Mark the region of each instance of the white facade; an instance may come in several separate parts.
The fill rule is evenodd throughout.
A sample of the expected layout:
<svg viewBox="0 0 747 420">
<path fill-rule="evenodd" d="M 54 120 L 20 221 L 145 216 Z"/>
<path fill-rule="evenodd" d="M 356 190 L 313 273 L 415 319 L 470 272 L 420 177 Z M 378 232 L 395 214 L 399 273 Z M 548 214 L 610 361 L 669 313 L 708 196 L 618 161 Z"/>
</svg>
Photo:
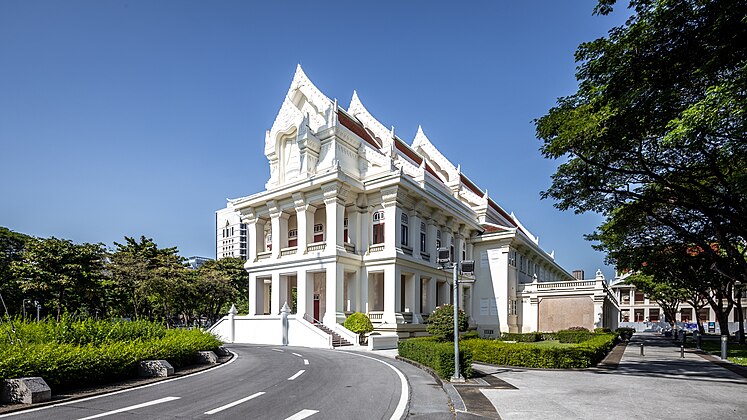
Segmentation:
<svg viewBox="0 0 747 420">
<path fill-rule="evenodd" d="M 538 239 L 472 182 L 433 145 L 420 128 L 410 146 L 371 115 L 354 92 L 347 111 L 321 93 L 306 76 L 299 66 L 273 126 L 265 135 L 264 151 L 271 171 L 265 191 L 229 201 L 227 208 L 217 214 L 230 213 L 246 225 L 248 234 L 249 313 L 241 322 L 276 317 L 284 301 L 295 308 L 294 322 L 318 320 L 333 329 L 352 311 L 368 313 L 378 330 L 396 332 L 402 337 L 424 333 L 423 320 L 439 305 L 451 302 L 451 273 L 436 269 L 436 247 L 451 248 L 453 259 L 475 259 L 475 273 L 460 280 L 460 304 L 479 331 L 488 336 L 501 332 L 539 331 L 543 326 L 543 299 L 583 298 L 587 304 L 586 327 L 600 326 L 611 309 L 603 304 L 610 296 L 603 281 L 591 287 L 581 285 L 554 261 L 554 256 L 540 249 Z M 562 324 L 563 316 L 550 314 L 550 325 Z M 575 317 L 567 327 L 577 325 L 583 318 Z M 292 289 L 297 291 L 297 300 L 293 304 Z M 546 305 L 545 312 L 559 305 Z"/>
<path fill-rule="evenodd" d="M 228 257 L 236 257 L 246 260 L 248 255 L 248 237 L 246 224 L 242 223 L 240 214 L 229 204 L 227 207 L 216 212 L 216 259 L 220 259 Z"/>
</svg>

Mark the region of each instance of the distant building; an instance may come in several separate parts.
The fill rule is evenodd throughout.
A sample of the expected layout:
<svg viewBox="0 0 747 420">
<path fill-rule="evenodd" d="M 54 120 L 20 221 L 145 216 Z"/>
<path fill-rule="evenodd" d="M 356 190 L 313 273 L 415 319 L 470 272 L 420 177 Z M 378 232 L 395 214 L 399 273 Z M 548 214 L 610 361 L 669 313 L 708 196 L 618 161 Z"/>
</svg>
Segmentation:
<svg viewBox="0 0 747 420">
<path fill-rule="evenodd" d="M 248 257 L 248 250 L 247 246 L 248 242 L 247 225 L 241 222 L 241 215 L 229 204 L 227 207 L 216 212 L 216 259 L 220 259 L 228 257 L 237 257 L 246 260 Z"/>
<path fill-rule="evenodd" d="M 327 333 L 313 328 L 320 324 L 346 338 L 352 335 L 340 325 L 352 311 L 367 313 L 378 332 L 395 333 L 401 337 L 425 335 L 425 322 L 436 306 L 453 303 L 452 274 L 437 268 L 437 248 L 449 249 L 452 261 L 475 260 L 474 273 L 462 276 L 457 300 L 481 335 L 494 338 L 502 332 L 553 331 L 574 326 L 614 328 L 618 319 L 617 305 L 600 271 L 594 280 L 573 277 L 539 246 L 539 239 L 465 175 L 460 166 L 449 161 L 419 129 L 410 145 L 372 116 L 354 93 L 347 111 L 317 89 L 299 66 L 273 126 L 266 134 L 264 144 L 270 175 L 263 192 L 230 200 L 225 209 L 217 211 L 217 257 L 246 255 L 249 278 L 249 315 L 231 318 L 237 327 L 228 329 L 228 316 L 213 330 L 234 342 L 277 343 L 278 314 L 286 301 L 291 309 L 290 344 L 327 347 Z"/>
<path fill-rule="evenodd" d="M 206 257 L 194 256 L 190 256 L 185 263 L 190 269 L 197 269 L 206 262 L 208 261 L 212 261 L 213 259 Z"/>
</svg>

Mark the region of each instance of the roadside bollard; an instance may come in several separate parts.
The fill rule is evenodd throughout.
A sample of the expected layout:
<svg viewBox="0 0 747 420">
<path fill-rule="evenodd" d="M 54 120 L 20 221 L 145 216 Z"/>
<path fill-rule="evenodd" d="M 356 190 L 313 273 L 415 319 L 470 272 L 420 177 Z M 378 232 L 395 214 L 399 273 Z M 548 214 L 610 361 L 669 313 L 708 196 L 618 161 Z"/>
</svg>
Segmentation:
<svg viewBox="0 0 747 420">
<path fill-rule="evenodd" d="M 681 355 L 681 359 L 682 358 L 686 357 L 684 355 L 684 345 L 681 345 L 680 351 Z"/>
<path fill-rule="evenodd" d="M 699 350 L 701 350 L 701 339 L 702 341 L 701 334 L 698 332 L 700 331 L 694 331 L 693 333 L 696 344 L 696 348 Z"/>
<path fill-rule="evenodd" d="M 643 356 L 644 356 L 644 345 L 642 342 L 640 345 L 640 355 Z"/>
<path fill-rule="evenodd" d="M 727 360 L 727 344 L 728 336 L 726 335 L 722 335 L 721 338 L 721 359 L 723 360 Z"/>
</svg>

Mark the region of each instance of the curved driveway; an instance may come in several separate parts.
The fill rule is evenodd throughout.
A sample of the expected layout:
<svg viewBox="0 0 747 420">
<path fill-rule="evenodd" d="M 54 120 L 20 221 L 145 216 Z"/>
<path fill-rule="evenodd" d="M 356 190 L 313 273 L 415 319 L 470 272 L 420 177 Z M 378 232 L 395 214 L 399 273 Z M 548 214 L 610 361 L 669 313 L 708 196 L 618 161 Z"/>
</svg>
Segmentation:
<svg viewBox="0 0 747 420">
<path fill-rule="evenodd" d="M 304 348 L 243 345 L 233 345 L 229 348 L 239 356 L 228 364 L 193 375 L 118 392 L 0 416 L 18 419 L 143 419 L 203 418 L 210 419 L 246 418 L 257 419 L 381 419 L 400 418 L 405 411 L 408 391 L 404 377 L 388 363 L 358 353 Z"/>
</svg>

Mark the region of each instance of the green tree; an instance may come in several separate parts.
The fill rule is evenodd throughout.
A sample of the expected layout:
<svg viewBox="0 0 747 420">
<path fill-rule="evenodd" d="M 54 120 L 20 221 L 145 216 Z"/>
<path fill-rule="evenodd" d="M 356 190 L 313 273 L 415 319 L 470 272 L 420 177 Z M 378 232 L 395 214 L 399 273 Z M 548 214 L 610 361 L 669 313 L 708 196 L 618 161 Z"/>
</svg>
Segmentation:
<svg viewBox="0 0 747 420">
<path fill-rule="evenodd" d="M 636 289 L 646 294 L 650 300 L 654 300 L 662 309 L 667 320 L 671 326 L 674 326 L 680 303 L 684 301 L 686 297 L 686 290 L 675 286 L 669 278 L 663 281 L 652 276 L 641 274 L 633 274 L 627 279 L 627 283 L 634 285 Z"/>
<path fill-rule="evenodd" d="M 20 288 L 23 293 L 44 303 L 47 308 L 54 308 L 58 320 L 65 310 L 74 312 L 85 310 L 92 312 L 101 308 L 102 303 L 97 292 L 101 286 L 106 252 L 103 244 L 92 244 L 86 243 L 77 245 L 68 240 L 63 240 L 52 237 L 47 239 L 35 239 L 28 240 L 19 261 L 11 262 L 12 273 L 18 280 Z"/>
<path fill-rule="evenodd" d="M 617 245 L 651 247 L 661 242 L 687 244 L 703 250 L 693 267 L 708 267 L 720 277 L 708 276 L 701 280 L 710 291 L 711 306 L 723 307 L 721 314 L 731 307 L 722 303 L 728 299 L 736 281 L 747 282 L 747 262 L 743 245 L 747 239 L 747 21 L 747 3 L 743 0 L 631 0 L 630 5 L 634 12 L 624 25 L 610 30 L 607 37 L 582 44 L 576 51 L 578 91 L 573 95 L 559 99 L 557 105 L 536 121 L 537 135 L 543 142 L 541 150 L 546 158 L 563 159 L 552 179 L 552 186 L 541 195 L 557 199 L 557 208 L 598 212 L 605 216 L 605 222 L 591 239 L 600 240 L 607 251 L 615 251 Z M 615 0 L 601 0 L 595 11 L 603 15 L 611 12 Z"/>
<path fill-rule="evenodd" d="M 111 263 L 108 268 L 111 274 L 111 288 L 110 293 L 117 306 L 121 316 L 131 315 L 136 319 L 146 316 L 150 318 L 161 318 L 169 324 L 177 313 L 176 308 L 179 294 L 181 293 L 186 269 L 183 265 L 183 258 L 179 257 L 177 248 L 159 248 L 152 239 L 142 236 L 137 240 L 131 237 L 125 237 L 125 243 L 115 243 L 116 250 L 110 256 Z"/>
<path fill-rule="evenodd" d="M 225 314 L 230 306 L 240 300 L 248 286 L 248 276 L 243 267 L 243 261 L 239 258 L 225 258 L 220 260 L 206 262 L 197 270 L 193 280 L 195 284 L 198 296 L 199 315 L 204 316 L 212 323 Z"/>
<path fill-rule="evenodd" d="M 9 312 L 14 312 L 17 308 L 21 313 L 24 297 L 16 278 L 11 271 L 11 263 L 15 261 L 19 261 L 26 243 L 32 237 L 12 231 L 4 227 L 0 227 L 0 293 L 8 308 Z"/>
<path fill-rule="evenodd" d="M 427 332 L 434 336 L 440 341 L 454 341 L 454 305 L 446 304 L 436 308 L 428 318 L 428 324 L 426 327 Z M 459 332 L 463 332 L 467 330 L 469 322 L 468 316 L 459 308 L 457 318 Z"/>
</svg>

